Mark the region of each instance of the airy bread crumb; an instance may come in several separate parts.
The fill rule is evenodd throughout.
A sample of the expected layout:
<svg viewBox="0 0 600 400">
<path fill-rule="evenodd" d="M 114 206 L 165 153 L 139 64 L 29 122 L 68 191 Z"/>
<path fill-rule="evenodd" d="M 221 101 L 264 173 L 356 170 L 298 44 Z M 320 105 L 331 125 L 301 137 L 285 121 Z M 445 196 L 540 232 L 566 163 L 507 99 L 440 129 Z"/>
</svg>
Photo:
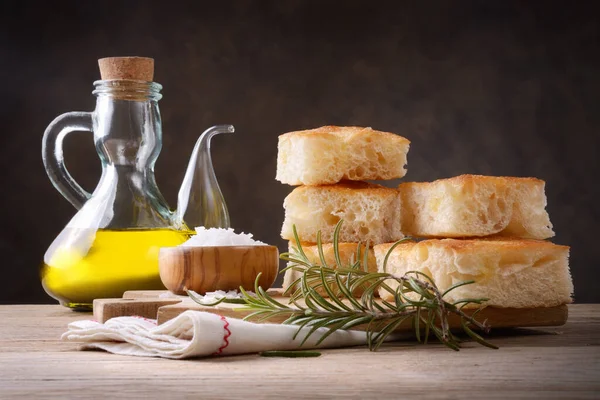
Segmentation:
<svg viewBox="0 0 600 400">
<path fill-rule="evenodd" d="M 316 129 L 292 132 L 279 136 L 276 180 L 291 185 L 314 185 L 333 184 L 345 180 L 359 181 L 364 180 L 386 180 L 404 177 L 406 173 L 407 154 L 410 142 L 403 137 L 392 133 L 377 131 L 370 128 L 325 126 Z"/>
<path fill-rule="evenodd" d="M 571 302 L 573 287 L 568 264 L 569 247 L 554 244 L 545 241 L 502 238 L 489 238 L 472 240 L 438 239 L 402 243 L 392 250 L 386 267 L 385 272 L 401 275 L 414 270 L 422 272 L 431 278 L 442 292 L 458 282 L 474 280 L 474 284 L 466 285 L 453 290 L 444 297 L 446 301 L 453 302 L 466 298 L 488 298 L 486 305 L 498 307 L 515 308 L 551 307 Z M 374 249 L 379 271 L 384 272 L 383 259 L 393 244 L 389 243 L 375 246 Z M 388 292 L 381 290 L 380 295 L 383 299 L 392 300 L 393 296 Z M 394 290 L 398 285 L 396 281 L 387 282 Z"/>
<path fill-rule="evenodd" d="M 378 185 L 361 182 L 344 182 L 336 185 L 312 186 L 303 186 L 295 188 L 284 200 L 285 216 L 281 235 L 283 239 L 294 240 L 292 226 L 295 225 L 300 241 L 315 243 L 317 239 L 317 234 L 320 230 L 323 244 L 332 242 L 335 227 L 338 222 L 343 219 L 339 237 L 339 242 L 356 242 L 376 244 L 398 240 L 404 237 L 400 229 L 400 198 L 397 190 Z"/>
<path fill-rule="evenodd" d="M 499 177 L 472 175 L 462 175 L 456 177 L 421 183 L 410 182 L 401 184 L 398 188 L 402 199 L 402 230 L 406 235 L 418 237 L 462 237 L 498 235 L 536 239 L 546 239 L 554 236 L 549 216 L 545 209 L 547 201 L 544 189 L 545 185 L 544 181 L 534 178 Z"/>
</svg>

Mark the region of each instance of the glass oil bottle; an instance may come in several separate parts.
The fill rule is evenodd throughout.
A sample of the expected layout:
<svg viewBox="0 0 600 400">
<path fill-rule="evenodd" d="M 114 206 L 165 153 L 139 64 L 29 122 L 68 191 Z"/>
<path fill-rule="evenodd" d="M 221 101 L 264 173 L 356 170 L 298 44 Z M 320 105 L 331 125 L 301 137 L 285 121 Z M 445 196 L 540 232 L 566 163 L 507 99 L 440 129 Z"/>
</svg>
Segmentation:
<svg viewBox="0 0 600 400">
<path fill-rule="evenodd" d="M 53 185 L 79 210 L 47 250 L 41 270 L 41 278 L 44 289 L 64 306 L 79 310 L 91 310 L 93 299 L 121 297 L 125 290 L 141 290 L 164 289 L 158 274 L 158 252 L 161 247 L 178 245 L 187 240 L 192 233 L 178 213 L 170 210 L 155 182 L 154 165 L 162 145 L 161 119 L 158 106 L 161 85 L 152 81 L 153 71 L 153 59 L 126 57 L 99 60 L 103 79 L 95 83 L 96 108 L 94 112 L 72 112 L 61 115 L 52 122 L 45 132 L 42 153 L 45 166 Z M 62 155 L 62 142 L 66 134 L 73 131 L 88 131 L 93 133 L 95 145 L 102 164 L 101 178 L 93 193 L 88 193 L 75 182 L 66 169 Z M 211 226 L 229 227 L 229 218 L 211 164 L 210 169 L 202 174 L 213 178 L 215 184 L 207 189 L 219 212 L 212 212 Z M 186 175 L 188 190 L 200 178 Z M 204 221 L 194 220 L 194 224 L 202 225 Z M 232 131 L 234 127 L 226 127 L 225 131 Z M 224 129 L 213 129 L 217 134 Z"/>
</svg>

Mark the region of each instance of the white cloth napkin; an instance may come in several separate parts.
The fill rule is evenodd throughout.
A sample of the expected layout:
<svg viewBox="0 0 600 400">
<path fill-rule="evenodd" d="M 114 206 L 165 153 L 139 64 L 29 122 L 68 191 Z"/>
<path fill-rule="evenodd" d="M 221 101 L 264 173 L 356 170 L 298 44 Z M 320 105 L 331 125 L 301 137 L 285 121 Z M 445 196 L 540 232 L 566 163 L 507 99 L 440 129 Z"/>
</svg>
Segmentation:
<svg viewBox="0 0 600 400">
<path fill-rule="evenodd" d="M 98 348 L 116 354 L 179 359 L 197 357 L 251 353 L 270 350 L 287 350 L 340 347 L 366 344 L 366 336 L 364 332 L 356 331 L 337 331 L 332 334 L 318 346 L 314 346 L 322 333 L 328 332 L 328 328 L 321 328 L 311 336 L 303 346 L 299 347 L 308 329 L 304 328 L 294 341 L 293 337 L 298 328 L 292 325 L 266 324 L 258 324 L 205 312 L 188 310 L 164 324 L 157 326 L 156 321 L 139 317 L 115 317 L 103 324 L 90 320 L 75 321 L 68 325 L 68 331 L 61 336 L 63 340 L 85 342 L 83 348 Z"/>
</svg>

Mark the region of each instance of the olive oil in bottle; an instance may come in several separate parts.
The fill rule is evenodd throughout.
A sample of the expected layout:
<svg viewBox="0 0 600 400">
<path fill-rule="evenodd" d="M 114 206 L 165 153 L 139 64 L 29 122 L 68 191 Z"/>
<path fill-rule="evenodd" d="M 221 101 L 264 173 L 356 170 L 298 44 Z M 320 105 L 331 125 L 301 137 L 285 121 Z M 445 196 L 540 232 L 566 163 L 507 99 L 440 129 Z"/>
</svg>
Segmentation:
<svg viewBox="0 0 600 400">
<path fill-rule="evenodd" d="M 47 252 L 41 272 L 42 283 L 45 290 L 63 305 L 75 309 L 90 310 L 94 298 L 120 298 L 126 290 L 147 290 L 164 289 L 159 276 L 158 263 L 158 254 L 160 247 L 180 245 L 190 237 L 191 232 L 172 229 L 151 229 L 95 230 L 67 228 Z"/>
</svg>

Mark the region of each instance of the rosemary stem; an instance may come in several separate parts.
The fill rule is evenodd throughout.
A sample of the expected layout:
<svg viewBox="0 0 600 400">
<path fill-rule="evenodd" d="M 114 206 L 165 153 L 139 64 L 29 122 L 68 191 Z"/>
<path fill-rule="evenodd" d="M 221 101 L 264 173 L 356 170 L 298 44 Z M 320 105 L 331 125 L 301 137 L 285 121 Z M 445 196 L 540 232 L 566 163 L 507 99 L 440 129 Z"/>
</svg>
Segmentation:
<svg viewBox="0 0 600 400">
<path fill-rule="evenodd" d="M 334 332 L 341 329 L 350 329 L 360 326 L 364 326 L 369 350 L 376 351 L 389 335 L 405 323 L 412 323 L 417 341 L 426 343 L 431 332 L 450 349 L 459 350 L 461 344 L 451 332 L 448 318 L 451 314 L 460 317 L 463 329 L 470 337 L 487 347 L 495 347 L 471 330 L 467 325 L 472 325 L 486 333 L 490 331 L 488 323 L 475 320 L 477 311 L 468 314 L 462 310 L 468 304 L 483 304 L 487 299 L 464 299 L 451 303 L 443 300 L 447 293 L 458 287 L 474 283 L 470 281 L 457 283 L 444 291 L 440 291 L 431 277 L 419 271 L 409 271 L 402 275 L 382 272 L 368 272 L 367 251 L 363 260 L 359 251 L 355 260 L 346 261 L 340 257 L 339 248 L 340 221 L 334 230 L 333 243 L 335 265 L 327 266 L 319 233 L 317 242 L 318 258 L 306 256 L 312 252 L 305 252 L 295 227 L 293 229 L 295 244 L 293 252 L 281 254 L 280 258 L 289 262 L 284 271 L 292 271 L 300 275 L 285 292 L 291 297 L 287 305 L 281 304 L 258 285 L 260 273 L 255 280 L 255 297 L 241 290 L 246 306 L 254 312 L 245 318 L 265 320 L 276 317 L 289 316 L 284 323 L 295 324 L 298 328 L 296 335 L 307 328 L 302 344 L 312 335 L 319 331 L 318 345 Z M 391 295 L 393 300 L 387 301 L 376 297 L 380 291 Z M 384 267 L 392 251 L 402 241 L 397 241 L 389 250 L 384 259 Z M 420 333 L 424 326 L 425 334 L 423 342 Z M 392 289 L 391 281 L 398 285 L 398 289 Z M 325 332 L 318 328 L 328 328 Z"/>
</svg>

